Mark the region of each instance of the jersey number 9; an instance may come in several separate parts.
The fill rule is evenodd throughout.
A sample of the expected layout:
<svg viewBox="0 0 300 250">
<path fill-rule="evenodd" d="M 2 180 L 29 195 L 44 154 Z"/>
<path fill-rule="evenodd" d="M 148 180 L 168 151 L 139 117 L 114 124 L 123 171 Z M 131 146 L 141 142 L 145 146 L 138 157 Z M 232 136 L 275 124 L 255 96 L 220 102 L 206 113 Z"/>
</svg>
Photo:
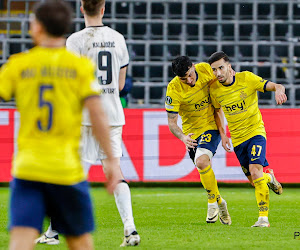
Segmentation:
<svg viewBox="0 0 300 250">
<path fill-rule="evenodd" d="M 98 77 L 99 83 L 99 84 L 103 85 L 110 84 L 112 81 L 112 60 L 111 53 L 108 51 L 100 51 L 98 54 L 98 68 L 101 72 L 101 76 Z"/>
</svg>

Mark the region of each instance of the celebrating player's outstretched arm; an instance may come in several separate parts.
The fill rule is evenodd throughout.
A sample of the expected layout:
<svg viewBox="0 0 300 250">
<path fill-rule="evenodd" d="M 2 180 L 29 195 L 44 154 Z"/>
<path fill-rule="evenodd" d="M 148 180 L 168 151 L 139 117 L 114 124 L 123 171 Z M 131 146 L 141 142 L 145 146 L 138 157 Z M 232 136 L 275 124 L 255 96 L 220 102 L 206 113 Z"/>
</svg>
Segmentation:
<svg viewBox="0 0 300 250">
<path fill-rule="evenodd" d="M 275 91 L 275 99 L 277 104 L 280 105 L 281 105 L 287 101 L 287 97 L 285 93 L 285 87 L 283 85 L 274 83 L 274 82 L 269 81 L 266 86 L 266 90 L 269 91 Z"/>
</svg>

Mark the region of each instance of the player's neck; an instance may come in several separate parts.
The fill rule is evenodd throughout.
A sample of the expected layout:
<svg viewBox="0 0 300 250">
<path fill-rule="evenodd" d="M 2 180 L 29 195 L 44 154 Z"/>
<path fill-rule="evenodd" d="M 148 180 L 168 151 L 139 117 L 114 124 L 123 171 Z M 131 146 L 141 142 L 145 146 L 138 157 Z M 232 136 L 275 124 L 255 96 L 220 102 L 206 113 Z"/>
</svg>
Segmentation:
<svg viewBox="0 0 300 250">
<path fill-rule="evenodd" d="M 225 83 L 222 84 L 224 85 L 231 85 L 233 83 L 234 79 L 234 78 L 235 77 L 232 76 L 228 77 Z"/>
<path fill-rule="evenodd" d="M 95 26 L 103 26 L 102 18 L 101 16 L 91 17 L 85 16 L 85 23 L 86 27 Z"/>
<path fill-rule="evenodd" d="M 51 48 L 65 47 L 65 40 L 67 40 L 63 37 L 59 37 L 43 36 L 45 37 L 41 37 L 39 41 L 37 42 L 38 46 L 42 47 Z"/>
</svg>

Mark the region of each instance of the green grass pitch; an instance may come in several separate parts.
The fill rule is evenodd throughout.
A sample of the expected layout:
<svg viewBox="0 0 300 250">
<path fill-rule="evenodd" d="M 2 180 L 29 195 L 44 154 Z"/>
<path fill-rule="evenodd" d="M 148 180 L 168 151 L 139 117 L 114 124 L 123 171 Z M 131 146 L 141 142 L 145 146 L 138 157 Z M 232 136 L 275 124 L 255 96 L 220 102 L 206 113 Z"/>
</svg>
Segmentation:
<svg viewBox="0 0 300 250">
<path fill-rule="evenodd" d="M 160 188 L 131 188 L 134 216 L 137 229 L 141 237 L 141 245 L 135 248 L 142 249 L 273 249 L 300 249 L 300 237 L 294 240 L 294 232 L 300 232 L 300 203 L 299 188 L 285 188 L 283 194 L 279 197 L 270 190 L 270 210 L 269 214 L 270 228 L 251 228 L 257 219 L 258 211 L 254 194 L 254 188 L 250 187 L 220 187 L 220 193 L 226 199 L 232 219 L 232 226 L 223 225 L 218 221 L 214 224 L 205 223 L 207 204 L 205 191 L 202 187 Z M 91 189 L 94 203 L 97 227 L 96 231 L 93 233 L 95 249 L 118 249 L 123 237 L 123 226 L 114 202 L 113 196 L 109 196 L 102 187 L 96 187 Z M 8 188 L 0 188 L 0 220 L 1 224 L 0 235 L 0 249 L 8 249 L 9 238 L 7 229 Z M 36 249 L 43 249 L 52 250 L 67 249 L 65 241 L 61 236 L 61 245 L 55 246 L 38 245 Z"/>
</svg>

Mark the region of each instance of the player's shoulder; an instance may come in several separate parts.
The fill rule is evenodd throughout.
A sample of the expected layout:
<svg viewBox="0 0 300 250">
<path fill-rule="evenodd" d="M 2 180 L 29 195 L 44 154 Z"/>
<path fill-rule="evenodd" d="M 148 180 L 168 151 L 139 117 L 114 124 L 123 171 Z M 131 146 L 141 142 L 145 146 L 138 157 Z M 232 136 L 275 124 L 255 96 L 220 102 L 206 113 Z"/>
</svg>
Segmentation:
<svg viewBox="0 0 300 250">
<path fill-rule="evenodd" d="M 71 42 L 78 41 L 78 39 L 82 39 L 82 37 L 85 37 L 86 32 L 87 34 L 87 30 L 86 28 L 84 29 L 71 34 L 67 39 L 67 43 Z"/>
<path fill-rule="evenodd" d="M 28 50 L 22 52 L 16 53 L 10 56 L 9 59 L 10 60 L 12 61 L 17 60 L 25 59 L 29 57 L 30 58 L 32 54 L 36 52 L 37 51 L 37 47 L 33 47 L 35 48 L 32 48 Z"/>
<path fill-rule="evenodd" d="M 212 93 L 218 90 L 219 89 L 220 89 L 218 85 L 219 85 L 219 83 L 216 79 L 215 81 L 212 81 L 209 85 L 209 89 L 210 93 Z"/>
<path fill-rule="evenodd" d="M 168 92 L 180 92 L 182 88 L 181 84 L 182 86 L 182 84 L 178 76 L 175 77 L 168 83 L 167 88 Z"/>
<path fill-rule="evenodd" d="M 235 76 L 236 80 L 241 81 L 246 81 L 256 76 L 255 74 L 249 71 L 243 71 L 241 72 L 236 72 Z"/>
<path fill-rule="evenodd" d="M 211 67 L 208 63 L 204 62 L 200 62 L 200 63 L 195 64 L 196 71 L 199 73 L 203 74 L 208 73 L 210 74 L 212 71 Z"/>
<path fill-rule="evenodd" d="M 38 55 L 37 47 L 34 47 L 34 48 L 18 53 L 11 55 L 8 60 L 8 64 L 11 65 L 13 64 L 15 68 L 16 67 L 21 67 L 25 65 L 29 65 L 31 60 L 36 60 L 35 58 L 36 56 L 34 55 Z"/>
<path fill-rule="evenodd" d="M 110 32 L 116 35 L 117 36 L 124 37 L 121 33 L 116 30 L 111 28 L 112 27 L 106 26 L 104 26 L 105 30 L 108 32 Z"/>
</svg>

